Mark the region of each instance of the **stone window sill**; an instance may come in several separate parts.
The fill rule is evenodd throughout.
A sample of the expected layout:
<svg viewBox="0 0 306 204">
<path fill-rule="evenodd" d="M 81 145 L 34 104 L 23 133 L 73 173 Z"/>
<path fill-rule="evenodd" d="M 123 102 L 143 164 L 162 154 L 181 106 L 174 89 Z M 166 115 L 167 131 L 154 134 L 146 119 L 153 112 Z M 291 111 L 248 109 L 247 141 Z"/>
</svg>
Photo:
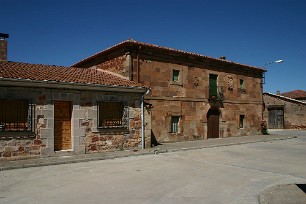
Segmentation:
<svg viewBox="0 0 306 204">
<path fill-rule="evenodd" d="M 171 85 L 183 86 L 183 83 L 178 81 L 171 81 L 170 84 Z"/>
<path fill-rule="evenodd" d="M 241 93 L 246 93 L 246 89 L 239 88 L 238 91 Z"/>
</svg>

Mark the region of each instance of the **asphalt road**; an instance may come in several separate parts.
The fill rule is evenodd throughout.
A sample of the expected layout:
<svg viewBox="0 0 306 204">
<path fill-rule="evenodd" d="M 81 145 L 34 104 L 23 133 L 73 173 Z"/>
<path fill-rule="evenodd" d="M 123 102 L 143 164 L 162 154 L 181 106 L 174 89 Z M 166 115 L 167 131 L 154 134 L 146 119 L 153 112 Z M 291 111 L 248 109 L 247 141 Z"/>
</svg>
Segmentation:
<svg viewBox="0 0 306 204">
<path fill-rule="evenodd" d="M 83 203 L 89 204 L 94 203 L 131 204 L 140 203 L 151 204 L 156 203 L 169 204 L 198 203 L 217 204 L 258 203 L 258 195 L 266 188 L 280 184 L 306 183 L 306 164 L 305 160 L 306 152 L 306 132 L 286 131 L 278 134 L 285 134 L 298 135 L 296 139 L 273 141 L 203 149 L 153 155 L 148 155 L 90 162 L 12 170 L 0 172 L 0 203 L 23 204 L 32 203 L 30 204 L 72 203 L 76 204 Z"/>
</svg>

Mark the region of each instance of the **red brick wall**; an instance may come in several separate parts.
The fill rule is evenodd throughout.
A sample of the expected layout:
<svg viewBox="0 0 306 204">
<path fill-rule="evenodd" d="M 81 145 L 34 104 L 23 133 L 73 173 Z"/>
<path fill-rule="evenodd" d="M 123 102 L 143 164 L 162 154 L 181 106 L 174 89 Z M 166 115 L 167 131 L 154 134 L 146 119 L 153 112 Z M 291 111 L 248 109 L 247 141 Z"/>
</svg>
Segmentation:
<svg viewBox="0 0 306 204">
<path fill-rule="evenodd" d="M 7 59 L 7 41 L 5 40 L 0 39 L 0 61 L 6 61 Z"/>
</svg>

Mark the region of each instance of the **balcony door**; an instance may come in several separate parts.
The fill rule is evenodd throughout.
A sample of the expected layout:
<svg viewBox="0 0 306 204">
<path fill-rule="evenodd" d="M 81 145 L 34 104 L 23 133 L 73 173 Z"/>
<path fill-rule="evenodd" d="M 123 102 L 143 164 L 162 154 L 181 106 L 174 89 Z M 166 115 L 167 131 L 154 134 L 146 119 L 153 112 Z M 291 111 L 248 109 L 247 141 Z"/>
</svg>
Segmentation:
<svg viewBox="0 0 306 204">
<path fill-rule="evenodd" d="M 216 97 L 218 96 L 217 89 L 217 81 L 218 75 L 213 74 L 209 74 L 209 98 L 214 97 L 212 96 Z"/>
</svg>

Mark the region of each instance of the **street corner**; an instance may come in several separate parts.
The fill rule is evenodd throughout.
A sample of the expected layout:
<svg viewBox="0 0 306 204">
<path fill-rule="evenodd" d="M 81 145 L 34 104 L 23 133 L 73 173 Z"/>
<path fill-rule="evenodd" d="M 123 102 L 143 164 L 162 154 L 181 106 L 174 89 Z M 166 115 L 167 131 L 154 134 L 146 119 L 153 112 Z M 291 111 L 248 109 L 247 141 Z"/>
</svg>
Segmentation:
<svg viewBox="0 0 306 204">
<path fill-rule="evenodd" d="M 259 196 L 259 203 L 262 204 L 305 204 L 306 202 L 306 183 L 301 183 L 297 184 L 290 184 L 278 185 L 270 187 L 267 188 L 262 191 Z"/>
</svg>

